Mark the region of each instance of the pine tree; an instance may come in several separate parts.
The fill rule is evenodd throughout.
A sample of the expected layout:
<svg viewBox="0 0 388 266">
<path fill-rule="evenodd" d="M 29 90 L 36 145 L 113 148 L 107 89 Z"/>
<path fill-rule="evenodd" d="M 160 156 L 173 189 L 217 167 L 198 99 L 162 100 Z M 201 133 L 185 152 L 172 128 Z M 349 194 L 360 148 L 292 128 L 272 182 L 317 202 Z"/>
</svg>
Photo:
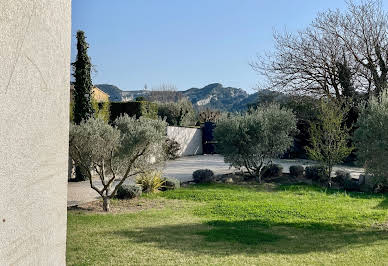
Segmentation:
<svg viewBox="0 0 388 266">
<path fill-rule="evenodd" d="M 91 63 L 88 55 L 87 50 L 89 46 L 85 39 L 85 35 L 83 31 L 77 31 L 77 54 L 76 61 L 72 64 L 74 72 L 73 71 L 73 76 L 75 80 L 74 85 L 74 107 L 73 120 L 75 124 L 80 124 L 82 120 L 87 120 L 93 116 L 92 99 Z M 76 166 L 75 172 L 76 178 L 75 176 L 76 181 L 81 181 L 86 180 L 86 176 L 84 176 L 80 169 L 80 167 Z"/>
</svg>

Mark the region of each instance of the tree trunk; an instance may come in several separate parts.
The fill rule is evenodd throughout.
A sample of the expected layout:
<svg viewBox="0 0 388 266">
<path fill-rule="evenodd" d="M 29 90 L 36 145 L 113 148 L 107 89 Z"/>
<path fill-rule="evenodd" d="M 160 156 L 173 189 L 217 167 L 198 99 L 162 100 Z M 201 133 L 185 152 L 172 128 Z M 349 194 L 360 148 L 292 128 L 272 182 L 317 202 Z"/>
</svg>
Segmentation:
<svg viewBox="0 0 388 266">
<path fill-rule="evenodd" d="M 110 212 L 110 198 L 108 197 L 104 197 L 103 200 L 103 210 L 106 212 Z"/>
<path fill-rule="evenodd" d="M 331 188 L 332 186 L 332 182 L 331 178 L 332 180 L 331 174 L 332 170 L 332 166 L 327 167 L 329 168 L 328 173 L 328 187 Z"/>
<path fill-rule="evenodd" d="M 255 177 L 256 175 L 256 180 L 260 185 L 262 182 L 262 170 L 258 171 L 257 170 Z"/>
</svg>

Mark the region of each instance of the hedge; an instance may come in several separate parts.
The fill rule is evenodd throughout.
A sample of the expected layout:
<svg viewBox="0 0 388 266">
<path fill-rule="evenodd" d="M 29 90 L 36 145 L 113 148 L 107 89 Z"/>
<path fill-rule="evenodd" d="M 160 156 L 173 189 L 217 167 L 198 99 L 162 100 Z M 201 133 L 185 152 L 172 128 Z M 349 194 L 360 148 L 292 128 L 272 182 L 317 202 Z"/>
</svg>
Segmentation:
<svg viewBox="0 0 388 266">
<path fill-rule="evenodd" d="M 136 118 L 138 118 L 142 116 L 145 117 L 153 119 L 157 119 L 158 115 L 158 107 L 156 103 L 144 101 L 133 101 L 131 102 L 112 102 L 110 105 L 110 120 L 112 123 L 115 119 L 123 114 L 127 114 L 132 117 L 132 116 L 136 116 Z"/>
</svg>

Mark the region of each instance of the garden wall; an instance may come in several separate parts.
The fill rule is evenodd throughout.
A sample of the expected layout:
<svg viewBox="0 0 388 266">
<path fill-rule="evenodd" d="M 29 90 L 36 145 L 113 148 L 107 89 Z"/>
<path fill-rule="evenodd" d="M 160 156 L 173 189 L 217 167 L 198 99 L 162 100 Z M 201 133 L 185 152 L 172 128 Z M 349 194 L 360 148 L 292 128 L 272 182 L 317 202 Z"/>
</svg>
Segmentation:
<svg viewBox="0 0 388 266">
<path fill-rule="evenodd" d="M 202 139 L 202 129 L 181 127 L 167 126 L 167 134 L 168 138 L 176 140 L 181 146 L 181 150 L 178 156 L 185 156 L 198 155 L 203 154 Z"/>
<path fill-rule="evenodd" d="M 71 0 L 0 0 L 0 95 L 1 99 L 0 112 L 0 259 L 0 265 L 65 265 L 66 231 L 67 173 L 68 147 L 70 63 L 71 19 Z"/>
</svg>

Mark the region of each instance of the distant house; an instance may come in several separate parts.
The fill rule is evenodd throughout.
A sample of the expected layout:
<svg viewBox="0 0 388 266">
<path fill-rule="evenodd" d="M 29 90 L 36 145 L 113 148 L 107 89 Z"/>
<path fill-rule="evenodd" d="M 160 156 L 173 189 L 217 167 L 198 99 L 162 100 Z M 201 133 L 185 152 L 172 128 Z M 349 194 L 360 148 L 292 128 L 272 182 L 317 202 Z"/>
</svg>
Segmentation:
<svg viewBox="0 0 388 266">
<path fill-rule="evenodd" d="M 92 96 L 96 101 L 100 103 L 101 102 L 105 102 L 109 101 L 109 95 L 103 91 L 96 87 L 93 87 L 92 92 Z M 71 102 L 73 98 L 74 86 L 72 83 L 70 86 L 70 100 Z"/>
</svg>

